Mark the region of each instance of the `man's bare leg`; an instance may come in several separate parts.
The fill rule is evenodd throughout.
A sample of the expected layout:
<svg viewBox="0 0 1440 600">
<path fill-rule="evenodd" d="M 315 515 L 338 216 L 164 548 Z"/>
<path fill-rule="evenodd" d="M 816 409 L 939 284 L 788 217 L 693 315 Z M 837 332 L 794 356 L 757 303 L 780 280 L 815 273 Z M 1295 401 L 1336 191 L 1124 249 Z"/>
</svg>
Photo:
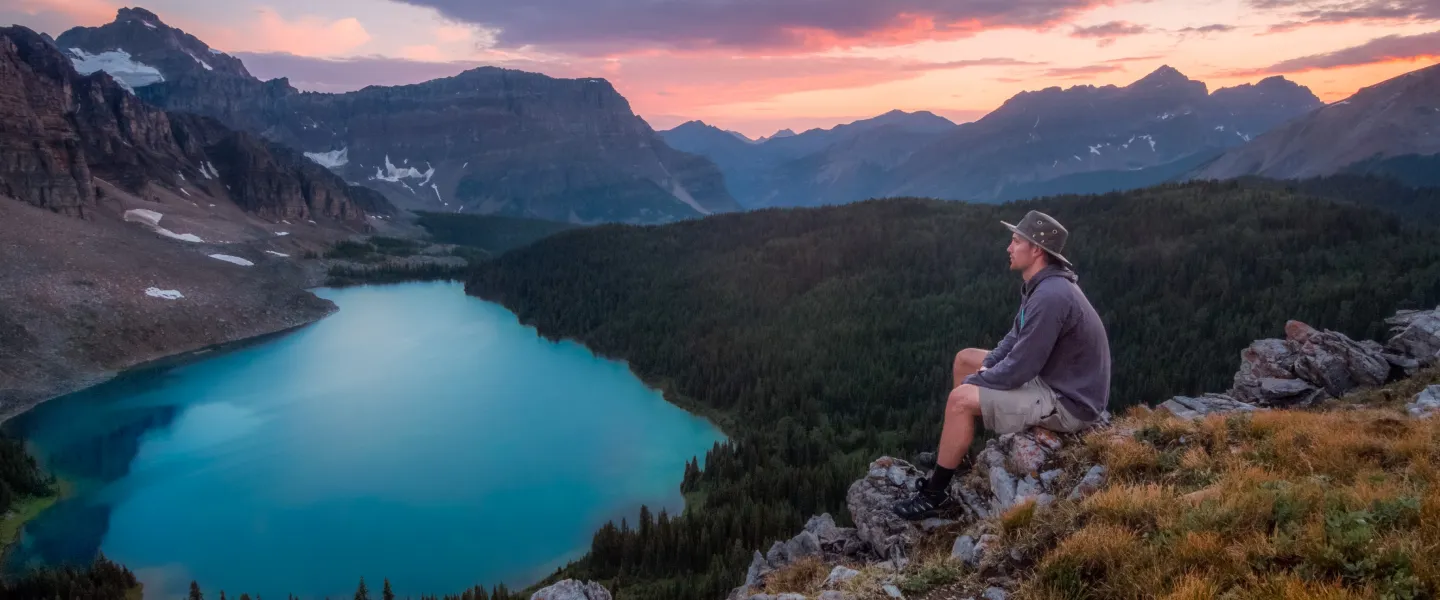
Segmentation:
<svg viewBox="0 0 1440 600">
<path fill-rule="evenodd" d="M 937 459 L 937 464 L 941 467 L 952 470 L 957 469 L 964 458 L 974 438 L 975 433 L 976 419 L 981 416 L 978 386 L 963 384 L 952 390 L 947 401 Z"/>
</svg>

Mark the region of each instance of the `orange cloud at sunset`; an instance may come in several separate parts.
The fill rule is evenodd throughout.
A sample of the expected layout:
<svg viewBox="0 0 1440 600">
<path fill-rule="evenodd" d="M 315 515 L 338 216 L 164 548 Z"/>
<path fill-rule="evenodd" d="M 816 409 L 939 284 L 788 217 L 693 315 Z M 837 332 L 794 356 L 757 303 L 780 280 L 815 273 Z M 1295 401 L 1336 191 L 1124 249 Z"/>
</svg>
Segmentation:
<svg viewBox="0 0 1440 600">
<path fill-rule="evenodd" d="M 341 56 L 371 40 L 371 36 L 359 20 L 353 17 L 334 19 L 317 16 L 305 16 L 288 20 L 271 7 L 258 7 L 256 20 L 232 29 L 221 29 L 203 34 L 204 38 L 213 40 L 211 44 L 229 51 L 259 51 L 286 52 L 302 56 Z M 214 26 L 206 26 L 207 31 Z"/>
</svg>

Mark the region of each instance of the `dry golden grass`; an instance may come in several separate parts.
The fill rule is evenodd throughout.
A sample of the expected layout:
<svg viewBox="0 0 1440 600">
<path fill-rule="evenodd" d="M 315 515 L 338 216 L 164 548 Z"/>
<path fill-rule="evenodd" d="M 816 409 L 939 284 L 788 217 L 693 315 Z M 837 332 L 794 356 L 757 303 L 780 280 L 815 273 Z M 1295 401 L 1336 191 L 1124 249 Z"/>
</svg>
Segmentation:
<svg viewBox="0 0 1440 600">
<path fill-rule="evenodd" d="M 1339 404 L 1329 411 L 1268 411 L 1246 416 L 1215 416 L 1193 423 L 1150 411 L 1137 411 L 1118 424 L 1134 436 L 1095 433 L 1086 443 L 1114 473 L 1113 485 L 1083 502 L 1079 509 L 1080 528 L 1045 555 L 1019 594 L 1028 598 L 1307 598 L 1440 598 L 1440 419 L 1422 421 L 1406 418 L 1393 408 L 1378 409 Z"/>
<path fill-rule="evenodd" d="M 794 593 L 808 594 L 817 592 L 823 584 L 831 569 L 824 564 L 818 557 L 804 558 L 769 575 L 765 581 L 766 594 Z"/>
</svg>

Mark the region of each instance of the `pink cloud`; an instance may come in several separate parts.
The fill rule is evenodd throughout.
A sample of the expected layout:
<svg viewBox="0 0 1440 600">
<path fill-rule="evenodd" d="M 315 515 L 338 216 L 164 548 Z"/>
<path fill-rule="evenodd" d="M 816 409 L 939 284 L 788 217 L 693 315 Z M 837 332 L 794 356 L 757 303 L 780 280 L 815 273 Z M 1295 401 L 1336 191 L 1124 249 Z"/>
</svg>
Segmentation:
<svg viewBox="0 0 1440 600">
<path fill-rule="evenodd" d="M 1440 31 L 1409 36 L 1392 35 L 1374 39 L 1362 44 L 1333 51 L 1280 61 L 1262 68 L 1228 71 L 1222 75 L 1232 77 L 1293 73 L 1405 61 L 1415 61 L 1440 58 Z"/>
<path fill-rule="evenodd" d="M 338 56 L 358 48 L 371 40 L 371 36 L 359 20 L 353 17 L 331 19 L 315 16 L 304 16 L 288 21 L 272 8 L 259 7 L 255 21 L 231 28 L 221 29 L 202 24 L 203 33 L 196 33 L 212 45 L 229 51 L 270 52 L 281 52 L 304 56 Z"/>
</svg>

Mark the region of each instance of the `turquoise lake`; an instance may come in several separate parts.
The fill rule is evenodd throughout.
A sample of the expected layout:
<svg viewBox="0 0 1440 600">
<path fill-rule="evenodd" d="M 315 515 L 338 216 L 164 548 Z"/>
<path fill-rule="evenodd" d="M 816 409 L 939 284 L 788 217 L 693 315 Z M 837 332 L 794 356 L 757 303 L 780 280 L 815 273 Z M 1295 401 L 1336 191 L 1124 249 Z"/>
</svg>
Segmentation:
<svg viewBox="0 0 1440 600">
<path fill-rule="evenodd" d="M 634 519 L 642 504 L 676 513 L 684 507 L 678 488 L 686 460 L 703 454 L 724 436 L 707 421 L 680 410 L 640 382 L 623 363 L 599 358 L 578 343 L 545 341 L 501 306 L 464 295 L 460 283 L 419 283 L 316 291 L 341 307 L 339 313 L 294 332 L 179 366 L 132 373 L 98 387 L 44 404 L 4 425 L 6 431 L 24 438 L 49 469 L 74 485 L 73 494 L 31 523 L 9 559 L 9 570 L 36 563 L 88 562 L 98 551 L 136 571 L 150 599 L 182 596 L 194 578 L 208 597 L 253 595 L 349 598 L 363 575 L 374 596 L 387 577 L 400 597 L 458 592 L 474 584 L 527 586 L 587 550 L 593 532 L 607 520 Z"/>
</svg>

